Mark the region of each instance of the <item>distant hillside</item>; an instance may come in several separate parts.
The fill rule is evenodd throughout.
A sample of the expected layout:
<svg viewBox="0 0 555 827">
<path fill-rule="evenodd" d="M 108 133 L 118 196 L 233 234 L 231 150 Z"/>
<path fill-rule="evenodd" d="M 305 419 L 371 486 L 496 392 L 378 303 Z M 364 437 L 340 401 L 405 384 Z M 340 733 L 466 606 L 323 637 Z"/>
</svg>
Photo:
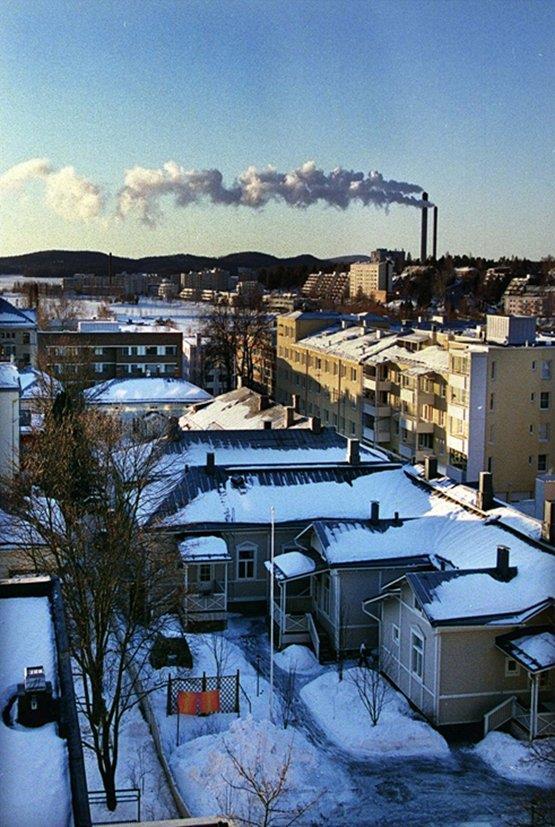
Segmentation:
<svg viewBox="0 0 555 827">
<path fill-rule="evenodd" d="M 238 268 L 246 268 L 271 270 L 275 268 L 328 268 L 336 262 L 346 262 L 367 257 L 359 256 L 347 256 L 334 259 L 320 259 L 309 254 L 283 258 L 255 251 L 246 251 L 229 254 L 221 257 L 197 256 L 183 253 L 179 254 L 143 257 L 138 259 L 114 256 L 112 260 L 113 271 L 172 273 L 208 267 L 221 267 L 235 273 Z M 35 252 L 17 256 L 0 257 L 0 273 L 20 273 L 31 277 L 72 275 L 77 272 L 93 272 L 99 274 L 108 273 L 108 254 L 95 251 L 76 251 L 50 250 Z"/>
</svg>

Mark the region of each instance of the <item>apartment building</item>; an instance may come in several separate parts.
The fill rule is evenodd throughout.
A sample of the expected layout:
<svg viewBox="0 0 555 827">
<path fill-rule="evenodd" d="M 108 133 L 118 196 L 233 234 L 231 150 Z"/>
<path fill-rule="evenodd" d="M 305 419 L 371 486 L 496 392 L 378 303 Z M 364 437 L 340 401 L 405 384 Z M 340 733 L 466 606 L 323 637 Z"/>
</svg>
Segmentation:
<svg viewBox="0 0 555 827">
<path fill-rule="evenodd" d="M 11 364 L 0 364 L 0 478 L 12 478 L 19 466 L 20 442 L 20 386 L 17 372 Z"/>
<path fill-rule="evenodd" d="M 54 375 L 67 378 L 72 371 L 86 376 L 91 385 L 115 378 L 151 376 L 182 377 L 182 332 L 164 325 L 138 324 L 121 324 L 117 322 L 95 321 L 82 321 L 77 323 L 77 329 L 40 331 L 38 335 L 39 360 L 42 366 Z"/>
<path fill-rule="evenodd" d="M 360 297 L 367 297 L 379 302 L 385 303 L 391 290 L 391 284 L 394 266 L 392 262 L 387 260 L 368 262 L 356 262 L 351 265 L 349 275 L 349 297 L 353 299 Z"/>
<path fill-rule="evenodd" d="M 540 286 L 527 284 L 527 279 L 512 279 L 503 296 L 503 302 L 504 312 L 508 315 L 521 315 L 545 318 L 555 316 L 555 286 Z"/>
<path fill-rule="evenodd" d="M 310 274 L 306 280 L 301 290 L 303 296 L 324 301 L 330 301 L 334 304 L 341 304 L 349 292 L 349 272 L 337 272 L 329 273 L 319 272 Z"/>
<path fill-rule="evenodd" d="M 533 496 L 536 475 L 552 470 L 555 459 L 553 436 L 555 429 L 555 347 L 553 343 L 536 339 L 536 320 L 528 317 L 504 316 L 488 316 L 484 340 L 477 342 L 460 337 L 449 343 L 449 388 L 447 410 L 447 443 L 449 458 L 448 473 L 456 479 L 474 482 L 481 470 L 492 471 L 495 491 L 510 500 Z"/>
<path fill-rule="evenodd" d="M 336 313 L 302 312 L 298 311 L 278 317 L 277 342 L 276 397 L 278 402 L 289 405 L 295 396 L 301 414 L 318 417 L 325 426 L 331 426 L 346 436 L 362 438 L 362 406 L 363 372 L 361 362 L 363 356 L 382 334 L 373 329 L 354 324 L 353 317 L 347 319 Z"/>
<path fill-rule="evenodd" d="M 237 284 L 238 278 L 233 276 L 227 271 L 220 268 L 214 268 L 200 271 L 191 271 L 180 274 L 181 291 L 180 296 L 184 299 L 197 299 L 210 300 L 219 292 L 231 291 Z"/>
<path fill-rule="evenodd" d="M 36 362 L 37 341 L 37 325 L 34 311 L 21 309 L 4 299 L 0 297 L 0 361 L 14 361 L 18 367 L 23 367 Z"/>
<path fill-rule="evenodd" d="M 555 428 L 555 347 L 546 340 L 536 340 L 534 318 L 489 316 L 485 331 L 463 333 L 440 329 L 389 331 L 370 328 L 334 314 L 294 313 L 278 317 L 277 401 L 288 405 L 295 396 L 301 414 L 321 417 L 323 423 L 411 461 L 421 461 L 432 454 L 456 481 L 477 482 L 481 470 L 492 471 L 495 493 L 512 500 L 533 496 L 536 476 L 554 469 L 553 433 Z"/>
</svg>

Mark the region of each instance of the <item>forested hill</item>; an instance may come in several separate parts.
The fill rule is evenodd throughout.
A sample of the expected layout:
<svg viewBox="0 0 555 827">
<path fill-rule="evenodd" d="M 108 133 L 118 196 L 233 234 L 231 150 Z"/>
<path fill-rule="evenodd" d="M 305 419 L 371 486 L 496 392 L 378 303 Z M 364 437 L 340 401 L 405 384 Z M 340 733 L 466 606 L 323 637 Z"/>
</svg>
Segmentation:
<svg viewBox="0 0 555 827">
<path fill-rule="evenodd" d="M 179 254 L 143 257 L 138 259 L 113 256 L 112 263 L 113 272 L 155 272 L 163 274 L 204 268 L 221 267 L 235 273 L 238 268 L 266 269 L 287 268 L 329 269 L 337 261 L 345 262 L 367 258 L 366 256 L 345 256 L 334 259 L 320 259 L 309 254 L 304 254 L 293 257 L 283 258 L 260 252 L 246 251 L 219 257 L 197 256 L 189 254 Z M 96 251 L 75 251 L 52 250 L 35 252 L 17 256 L 0 257 L 0 273 L 17 273 L 36 278 L 43 276 L 65 276 L 80 272 L 103 274 L 108 272 L 108 254 Z"/>
</svg>

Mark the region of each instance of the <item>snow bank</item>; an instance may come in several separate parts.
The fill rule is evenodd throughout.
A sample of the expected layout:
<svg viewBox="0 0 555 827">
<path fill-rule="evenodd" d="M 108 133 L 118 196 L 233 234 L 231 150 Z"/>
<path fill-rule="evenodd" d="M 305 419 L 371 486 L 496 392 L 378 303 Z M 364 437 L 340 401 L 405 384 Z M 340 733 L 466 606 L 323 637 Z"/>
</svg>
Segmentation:
<svg viewBox="0 0 555 827">
<path fill-rule="evenodd" d="M 280 729 L 267 721 L 259 722 L 250 717 L 232 722 L 227 733 L 210 734 L 181 745 L 170 758 L 173 773 L 183 797 L 192 815 L 223 813 L 246 817 L 250 806 L 253 823 L 260 823 L 258 804 L 248 792 L 229 790 L 229 784 L 244 784 L 227 750 L 226 746 L 243 767 L 253 771 L 259 781 L 266 779 L 273 785 L 291 749 L 291 761 L 286 780 L 286 793 L 277 803 L 278 807 L 287 809 L 305 805 L 317 799 L 300 823 L 325 823 L 326 813 L 341 801 L 350 799 L 353 794 L 337 792 L 349 789 L 349 780 L 336 764 L 326 758 L 297 731 Z"/>
<path fill-rule="evenodd" d="M 497 773 L 502 776 L 514 781 L 548 787 L 552 787 L 555 782 L 555 770 L 552 764 L 539 760 L 530 745 L 526 742 L 519 741 L 508 734 L 494 731 L 490 733 L 472 750 Z M 555 737 L 538 742 L 537 750 L 555 749 Z"/>
<path fill-rule="evenodd" d="M 305 646 L 295 644 L 287 647 L 282 651 L 275 654 L 274 659 L 274 663 L 280 669 L 284 671 L 292 670 L 300 674 L 309 674 L 322 669 L 313 652 Z"/>
<path fill-rule="evenodd" d="M 444 738 L 425 721 L 415 718 L 406 699 L 387 684 L 384 707 L 377 725 L 373 726 L 369 716 L 362 703 L 352 679 L 355 669 L 349 669 L 344 672 L 344 679 L 340 682 L 336 671 L 327 671 L 301 689 L 301 697 L 316 722 L 330 740 L 346 751 L 361 759 L 383 758 L 396 756 L 443 757 L 449 755 L 449 748 Z"/>
</svg>

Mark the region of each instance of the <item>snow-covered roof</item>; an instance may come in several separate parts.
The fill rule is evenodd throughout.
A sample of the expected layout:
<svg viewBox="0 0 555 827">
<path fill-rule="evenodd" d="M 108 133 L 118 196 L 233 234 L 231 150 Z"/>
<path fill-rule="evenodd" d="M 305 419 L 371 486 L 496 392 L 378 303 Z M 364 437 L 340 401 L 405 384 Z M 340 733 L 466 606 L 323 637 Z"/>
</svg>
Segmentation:
<svg viewBox="0 0 555 827">
<path fill-rule="evenodd" d="M 362 361 L 375 352 L 389 346 L 397 340 L 397 334 L 387 335 L 374 329 L 366 330 L 358 324 L 344 328 L 337 325 L 333 325 L 315 334 L 305 337 L 297 342 L 297 346 L 304 346 L 310 349 L 318 350 L 331 355 L 335 355 L 354 360 Z"/>
<path fill-rule="evenodd" d="M 551 627 L 533 627 L 528 629 L 501 636 L 496 639 L 496 645 L 518 662 L 528 671 L 534 673 L 541 672 L 555 667 L 555 633 Z"/>
<path fill-rule="evenodd" d="M 409 373 L 418 374 L 432 371 L 440 373 L 448 372 L 449 365 L 449 355 L 447 350 L 434 345 L 412 352 L 401 346 L 395 344 L 387 348 L 369 355 L 365 360 L 368 364 L 378 364 L 388 362 L 407 364 Z"/>
<path fill-rule="evenodd" d="M 31 311 L 26 311 L 18 308 L 0 296 L 0 326 L 5 327 L 22 328 L 27 329 L 36 327 L 36 322 Z"/>
<path fill-rule="evenodd" d="M 0 387 L 19 387 L 21 392 L 20 396 L 23 400 L 43 398 L 50 395 L 61 387 L 60 383 L 47 374 L 29 366 L 23 369 L 19 369 L 15 363 L 0 363 Z"/>
<path fill-rule="evenodd" d="M 316 432 L 308 428 L 290 429 L 249 429 L 235 430 L 183 431 L 176 442 L 168 442 L 162 462 L 165 467 L 175 464 L 182 466 L 205 466 L 207 453 L 214 453 L 216 466 L 231 466 L 239 468 L 269 467 L 326 466 L 346 463 L 348 440 L 329 427 Z M 379 450 L 360 446 L 360 465 L 391 464 L 387 456 Z"/>
<path fill-rule="evenodd" d="M 184 562 L 203 562 L 230 561 L 231 557 L 227 548 L 226 542 L 220 537 L 212 536 L 190 537 L 178 544 L 178 549 L 181 557 Z"/>
<path fill-rule="evenodd" d="M 4 390 L 10 390 L 19 391 L 19 382 L 17 368 L 11 363 L 0 363 L 0 388 Z"/>
<path fill-rule="evenodd" d="M 215 398 L 208 404 L 199 409 L 186 413 L 179 421 L 180 426 L 186 430 L 213 430 L 262 429 L 265 422 L 270 422 L 273 428 L 285 428 L 286 406 L 273 403 L 261 410 L 261 395 L 247 388 L 238 388 Z M 289 427 L 300 428 L 306 428 L 309 424 L 307 418 L 295 413 L 293 424 Z"/>
<path fill-rule="evenodd" d="M 312 574 L 316 569 L 316 563 L 312 558 L 300 551 L 289 551 L 274 557 L 275 577 L 279 580 L 287 580 Z M 266 561 L 265 566 L 270 573 L 272 569 L 272 562 Z"/>
<path fill-rule="evenodd" d="M 78 322 L 77 328 L 80 333 L 115 333 L 119 332 L 136 333 L 170 333 L 174 334 L 179 332 L 172 324 L 168 325 L 156 324 L 155 321 L 146 320 L 142 323 L 129 321 L 130 322 L 124 322 L 108 320 L 82 320 Z"/>
<path fill-rule="evenodd" d="M 85 395 L 89 404 L 100 405 L 139 404 L 148 404 L 165 403 L 189 405 L 212 400 L 212 395 L 195 385 L 183 379 L 158 377 L 145 377 L 143 378 L 112 379 L 86 390 Z"/>
<path fill-rule="evenodd" d="M 32 730 L 15 723 L 16 704 L 11 709 L 12 726 L 0 721 L 0 753 L 2 757 L 2 782 L 0 786 L 0 810 L 6 825 L 29 825 L 39 823 L 45 827 L 54 827 L 71 823 L 71 792 L 68 765 L 67 741 L 59 736 L 54 721 Z M 57 669 L 55 635 L 48 596 L 38 597 L 1 597 L 0 602 L 0 636 L 2 640 L 2 656 L 0 660 L 0 695 L 6 703 L 14 691 L 16 683 L 23 681 L 25 667 L 41 664 L 44 668 L 46 679 L 52 682 L 54 694 L 58 695 Z"/>
</svg>

